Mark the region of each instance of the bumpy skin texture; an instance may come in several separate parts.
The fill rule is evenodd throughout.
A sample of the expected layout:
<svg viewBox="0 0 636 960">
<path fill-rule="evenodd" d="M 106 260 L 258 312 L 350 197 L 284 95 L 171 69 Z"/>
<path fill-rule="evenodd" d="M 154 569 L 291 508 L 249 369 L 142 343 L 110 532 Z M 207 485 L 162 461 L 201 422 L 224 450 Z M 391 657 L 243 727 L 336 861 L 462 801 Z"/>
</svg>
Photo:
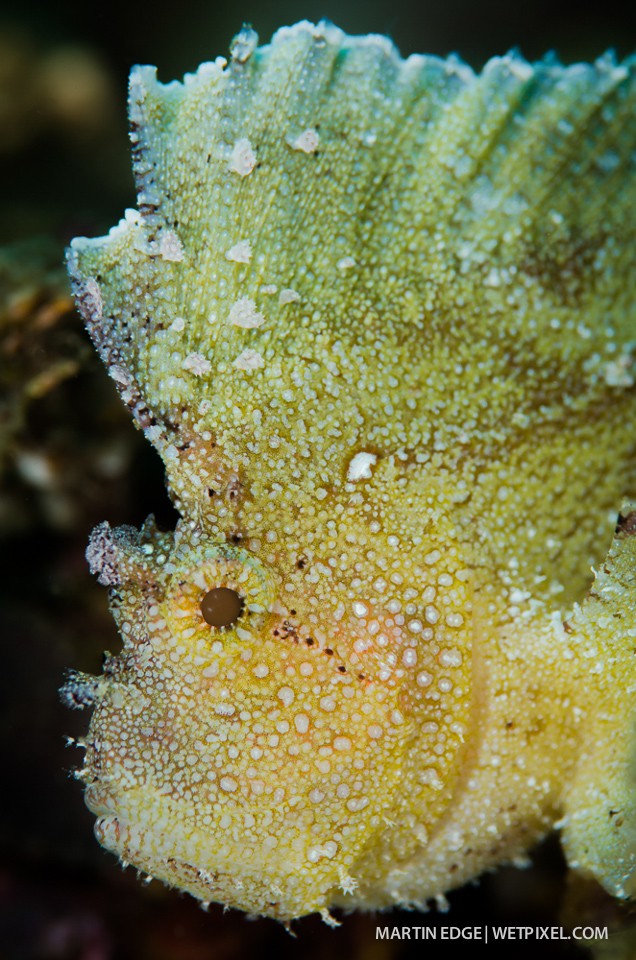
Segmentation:
<svg viewBox="0 0 636 960">
<path fill-rule="evenodd" d="M 82 777 L 100 843 L 143 870 L 196 896 L 285 920 L 331 907 L 418 905 L 502 862 L 517 860 L 559 820 L 569 862 L 623 898 L 635 888 L 636 520 L 628 503 L 607 559 L 622 498 L 636 495 L 634 246 L 636 73 L 634 60 L 562 67 L 551 60 L 532 66 L 514 55 L 491 61 L 479 77 L 455 59 L 401 58 L 383 37 L 349 38 L 332 26 L 303 24 L 279 31 L 266 48 L 246 29 L 234 41 L 231 60 L 205 64 L 181 83 L 159 84 L 151 67 L 132 71 L 130 112 L 139 204 L 106 238 L 74 241 L 68 258 L 77 300 L 99 350 L 135 419 L 165 461 L 169 488 L 182 518 L 173 532 L 98 527 L 88 550 L 91 567 L 110 588 L 124 647 L 98 678 L 74 675 L 64 691 L 69 702 L 94 704 Z M 243 616 L 227 630 L 207 625 L 199 608 L 205 593 L 223 585 L 243 597 Z"/>
</svg>

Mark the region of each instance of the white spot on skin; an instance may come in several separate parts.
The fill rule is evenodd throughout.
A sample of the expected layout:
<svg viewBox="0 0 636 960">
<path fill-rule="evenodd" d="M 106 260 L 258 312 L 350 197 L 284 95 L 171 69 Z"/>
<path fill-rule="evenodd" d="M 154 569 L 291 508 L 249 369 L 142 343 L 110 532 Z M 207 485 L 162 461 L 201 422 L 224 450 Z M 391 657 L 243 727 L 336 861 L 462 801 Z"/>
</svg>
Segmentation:
<svg viewBox="0 0 636 960">
<path fill-rule="evenodd" d="M 285 686 L 280 688 L 278 692 L 278 698 L 282 701 L 285 706 L 289 706 L 293 701 L 295 697 L 294 691 L 289 687 Z"/>
<path fill-rule="evenodd" d="M 108 369 L 110 377 L 117 382 L 125 386 L 129 386 L 132 382 L 132 379 L 130 375 L 121 365 L 113 364 Z"/>
<path fill-rule="evenodd" d="M 337 261 L 337 268 L 342 271 L 346 271 L 351 269 L 356 266 L 356 262 L 354 258 L 350 256 L 345 256 Z"/>
<path fill-rule="evenodd" d="M 300 301 L 301 297 L 296 291 L 291 288 L 285 288 L 280 291 L 279 300 L 280 304 L 283 305 L 294 302 Z"/>
<path fill-rule="evenodd" d="M 256 310 L 256 306 L 253 300 L 248 297 L 240 297 L 233 305 L 230 310 L 228 318 L 231 324 L 247 329 L 251 329 L 259 327 L 265 322 L 265 316 Z"/>
<path fill-rule="evenodd" d="M 238 787 L 238 783 L 234 778 L 227 776 L 220 778 L 219 785 L 222 790 L 226 792 L 232 792 L 236 791 Z"/>
<path fill-rule="evenodd" d="M 618 358 L 605 364 L 604 377 L 606 384 L 613 387 L 632 387 L 635 382 L 635 375 L 636 365 L 632 357 L 628 354 L 623 354 Z"/>
<path fill-rule="evenodd" d="M 170 327 L 171 331 L 178 333 L 182 332 L 185 328 L 186 324 L 185 319 L 181 317 L 177 317 L 173 322 Z"/>
<path fill-rule="evenodd" d="M 89 302 L 89 307 L 92 319 L 99 320 L 103 318 L 103 299 L 100 287 L 98 282 L 94 277 L 90 277 L 86 280 L 85 287 L 85 297 Z"/>
<path fill-rule="evenodd" d="M 211 369 L 211 362 L 201 354 L 197 353 L 192 353 L 185 358 L 182 364 L 183 369 L 188 371 L 197 376 L 202 376 L 208 374 Z"/>
<path fill-rule="evenodd" d="M 229 164 L 229 170 L 243 177 L 248 176 L 253 170 L 257 163 L 256 155 L 248 138 L 241 138 L 235 144 L 233 148 Z"/>
<path fill-rule="evenodd" d="M 369 479 L 372 475 L 371 469 L 377 462 L 377 455 L 363 451 L 356 454 L 350 462 L 347 472 L 347 478 L 351 483 L 362 479 Z"/>
<path fill-rule="evenodd" d="M 440 665 L 447 667 L 459 667 L 462 662 L 462 655 L 460 651 L 456 649 L 443 649 L 439 655 Z"/>
<path fill-rule="evenodd" d="M 440 615 L 438 610 L 434 606 L 430 605 L 425 608 L 425 618 L 428 623 L 432 624 L 436 623 L 439 619 Z"/>
<path fill-rule="evenodd" d="M 255 370 L 263 367 L 265 362 L 262 356 L 255 350 L 248 348 L 241 352 L 234 362 L 234 366 L 238 369 L 248 371 Z"/>
<path fill-rule="evenodd" d="M 464 622 L 464 618 L 462 614 L 455 612 L 447 615 L 445 619 L 448 626 L 453 627 L 458 627 L 462 626 Z"/>
<path fill-rule="evenodd" d="M 338 853 L 338 844 L 334 841 L 328 841 L 323 845 L 310 848 L 307 852 L 307 858 L 310 862 L 314 863 L 323 858 L 332 858 Z"/>
<path fill-rule="evenodd" d="M 303 734 L 307 732 L 309 728 L 309 718 L 304 714 L 298 714 L 294 719 L 294 724 L 296 729 L 299 733 Z"/>
<path fill-rule="evenodd" d="M 425 768 L 420 773 L 418 778 L 422 784 L 428 785 L 437 790 L 442 789 L 443 785 L 437 771 L 433 768 Z"/>
<path fill-rule="evenodd" d="M 294 139 L 288 141 L 289 145 L 295 150 L 309 154 L 315 153 L 318 149 L 320 142 L 320 138 L 318 133 L 315 129 L 309 128 L 304 131 Z"/>
<path fill-rule="evenodd" d="M 159 242 L 159 254 L 163 260 L 177 262 L 183 261 L 184 257 L 184 253 L 183 246 L 179 238 L 175 232 L 171 230 L 163 230 L 160 235 Z"/>
<path fill-rule="evenodd" d="M 417 651 L 411 648 L 407 648 L 404 652 L 402 656 L 402 660 L 403 664 L 407 667 L 414 667 L 417 663 Z"/>
<path fill-rule="evenodd" d="M 216 714 L 220 716 L 231 716 L 235 713 L 235 709 L 234 705 L 226 702 L 220 702 L 215 704 L 213 709 Z"/>
<path fill-rule="evenodd" d="M 228 260 L 240 263 L 250 263 L 252 256 L 252 248 L 250 242 L 242 240 L 235 244 L 227 251 L 225 255 Z"/>
</svg>

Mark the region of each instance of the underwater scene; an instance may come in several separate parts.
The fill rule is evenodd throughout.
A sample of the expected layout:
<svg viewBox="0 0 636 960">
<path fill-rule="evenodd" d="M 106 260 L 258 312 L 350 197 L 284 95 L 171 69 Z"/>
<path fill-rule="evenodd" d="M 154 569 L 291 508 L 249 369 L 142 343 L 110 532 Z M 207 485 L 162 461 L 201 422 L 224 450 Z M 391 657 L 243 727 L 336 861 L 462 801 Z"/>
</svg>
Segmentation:
<svg viewBox="0 0 636 960">
<path fill-rule="evenodd" d="M 636 25 L 635 11 L 542 1 L 520 9 L 496 0 L 244 4 L 47 4 L 34 1 L 0 8 L 0 545 L 0 633 L 4 639 L 0 732 L 5 769 L 0 837 L 0 956 L 13 960 L 228 960 L 276 950 L 281 958 L 386 960 L 491 950 L 504 957 L 636 959 Z"/>
</svg>

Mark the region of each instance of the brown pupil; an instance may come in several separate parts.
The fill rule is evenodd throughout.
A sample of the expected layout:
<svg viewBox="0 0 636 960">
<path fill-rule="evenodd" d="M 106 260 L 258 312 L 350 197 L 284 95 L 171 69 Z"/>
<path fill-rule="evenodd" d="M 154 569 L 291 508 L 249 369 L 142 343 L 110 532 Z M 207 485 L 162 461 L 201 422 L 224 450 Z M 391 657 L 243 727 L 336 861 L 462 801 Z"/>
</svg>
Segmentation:
<svg viewBox="0 0 636 960">
<path fill-rule="evenodd" d="M 202 615 L 208 624 L 215 627 L 228 627 L 237 621 L 243 612 L 244 603 L 242 598 L 234 589 L 223 587 L 210 589 L 204 596 L 200 606 Z"/>
</svg>

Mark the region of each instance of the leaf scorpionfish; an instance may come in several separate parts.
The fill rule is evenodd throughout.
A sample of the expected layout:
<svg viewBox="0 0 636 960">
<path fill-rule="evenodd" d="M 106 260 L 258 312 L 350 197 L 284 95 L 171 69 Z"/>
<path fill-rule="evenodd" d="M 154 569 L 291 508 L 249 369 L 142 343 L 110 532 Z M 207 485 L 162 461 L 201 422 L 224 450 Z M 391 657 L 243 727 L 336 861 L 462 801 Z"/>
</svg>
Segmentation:
<svg viewBox="0 0 636 960">
<path fill-rule="evenodd" d="M 556 826 L 569 865 L 625 900 L 636 890 L 636 243 L 636 59 L 562 66 L 551 56 L 533 66 L 516 54 L 492 59 L 478 75 L 457 58 L 401 57 L 385 37 L 349 37 L 332 25 L 302 23 L 278 31 L 266 47 L 245 27 L 223 57 L 165 86 L 151 67 L 135 67 L 130 79 L 130 125 L 138 203 L 105 238 L 73 240 L 68 257 L 75 296 L 93 340 L 134 420 L 164 461 L 168 488 L 180 516 L 175 531 L 98 525 L 87 549 L 91 569 L 108 588 L 123 645 L 98 678 L 75 672 L 64 687 L 65 701 L 93 709 L 81 778 L 100 844 L 141 870 L 197 897 L 286 921 L 332 908 L 420 906 L 501 863 L 520 862 L 534 843 Z"/>
</svg>

